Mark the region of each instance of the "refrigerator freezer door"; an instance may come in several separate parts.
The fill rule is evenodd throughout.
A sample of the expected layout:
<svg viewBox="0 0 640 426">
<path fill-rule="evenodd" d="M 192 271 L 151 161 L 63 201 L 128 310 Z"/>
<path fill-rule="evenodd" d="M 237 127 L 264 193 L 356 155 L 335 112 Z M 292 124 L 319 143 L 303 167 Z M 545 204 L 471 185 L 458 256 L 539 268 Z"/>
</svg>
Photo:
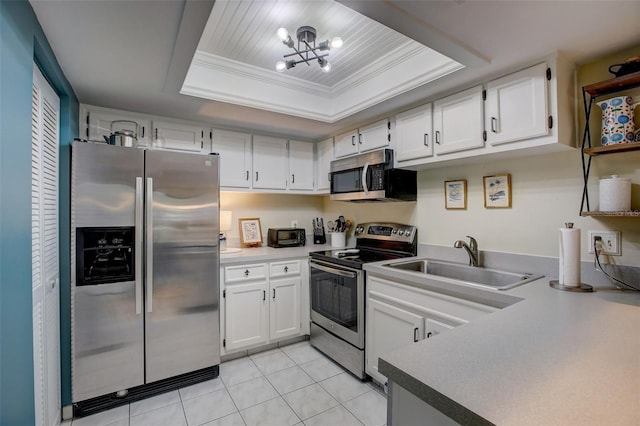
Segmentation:
<svg viewBox="0 0 640 426">
<path fill-rule="evenodd" d="M 146 250 L 147 274 L 153 277 L 145 284 L 147 305 L 145 309 L 146 325 L 146 382 L 148 383 L 219 364 L 220 360 L 219 327 L 219 265 L 218 252 L 219 230 L 218 218 L 219 210 L 219 189 L 218 156 L 146 151 L 146 188 L 152 187 L 152 215 L 147 215 L 146 234 L 151 234 L 153 243 Z"/>
<path fill-rule="evenodd" d="M 136 179 L 143 177 L 144 151 L 133 148 L 118 148 L 106 145 L 83 143 L 74 143 L 72 150 L 72 204 L 71 208 L 72 266 L 71 271 L 72 325 L 72 401 L 76 402 L 140 385 L 144 383 L 143 313 L 139 310 L 136 314 L 136 281 L 77 286 L 76 267 L 76 250 L 77 227 L 136 227 L 136 231 L 142 227 L 141 215 L 136 224 L 136 204 L 140 207 L 141 194 L 136 195 Z M 138 270 L 134 279 L 142 279 Z M 140 242 L 136 232 L 136 248 Z"/>
</svg>

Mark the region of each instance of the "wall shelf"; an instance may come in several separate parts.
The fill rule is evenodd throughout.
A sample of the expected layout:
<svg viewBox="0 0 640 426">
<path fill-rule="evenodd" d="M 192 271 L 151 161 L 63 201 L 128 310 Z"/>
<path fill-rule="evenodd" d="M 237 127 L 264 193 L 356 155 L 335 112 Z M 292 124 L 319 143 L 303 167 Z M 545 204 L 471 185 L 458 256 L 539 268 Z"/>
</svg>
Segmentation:
<svg viewBox="0 0 640 426">
<path fill-rule="evenodd" d="M 587 211 L 581 212 L 581 217 L 640 217 L 640 211 L 623 211 L 615 212 Z"/>
<path fill-rule="evenodd" d="M 592 147 L 590 129 L 590 117 L 593 105 L 598 97 L 613 94 L 625 90 L 640 87 L 640 71 L 637 72 L 591 84 L 582 87 L 585 116 L 585 126 L 583 136 L 581 149 L 582 153 L 582 163 L 584 182 L 581 206 L 580 211 L 580 215 L 584 217 L 640 217 L 640 211 L 608 212 L 590 211 L 588 187 L 588 182 L 592 158 L 596 156 L 635 151 L 640 151 L 640 142 L 626 143 L 612 145 Z"/>
</svg>

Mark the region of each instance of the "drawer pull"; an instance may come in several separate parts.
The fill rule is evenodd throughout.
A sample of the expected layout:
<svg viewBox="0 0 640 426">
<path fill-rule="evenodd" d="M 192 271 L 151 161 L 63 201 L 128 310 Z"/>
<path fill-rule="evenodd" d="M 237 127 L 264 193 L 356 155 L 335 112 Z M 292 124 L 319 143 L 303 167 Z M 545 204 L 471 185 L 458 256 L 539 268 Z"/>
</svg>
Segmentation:
<svg viewBox="0 0 640 426">
<path fill-rule="evenodd" d="M 248 277 L 250 273 L 250 272 L 247 268 L 244 272 L 245 277 Z"/>
<path fill-rule="evenodd" d="M 426 336 L 427 339 L 433 337 L 434 334 L 432 332 L 428 332 Z"/>
<path fill-rule="evenodd" d="M 415 329 L 414 327 L 414 331 L 413 335 L 414 333 L 413 339 L 414 337 L 414 342 L 418 342 L 418 332 L 419 330 L 417 326 Z"/>
<path fill-rule="evenodd" d="M 289 268 L 287 267 L 289 266 L 285 266 L 284 268 L 284 272 L 287 273 Z"/>
</svg>

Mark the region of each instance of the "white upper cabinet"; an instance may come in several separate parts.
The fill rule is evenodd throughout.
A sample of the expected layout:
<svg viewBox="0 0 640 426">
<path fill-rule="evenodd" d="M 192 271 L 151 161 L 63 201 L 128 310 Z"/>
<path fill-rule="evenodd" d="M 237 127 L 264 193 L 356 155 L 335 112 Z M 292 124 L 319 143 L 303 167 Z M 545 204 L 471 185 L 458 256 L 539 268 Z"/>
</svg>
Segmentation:
<svg viewBox="0 0 640 426">
<path fill-rule="evenodd" d="M 433 156 L 433 138 L 432 105 L 430 103 L 401 113 L 396 116 L 396 161 L 403 161 L 429 157 Z"/>
<path fill-rule="evenodd" d="M 149 136 L 150 120 L 134 114 L 123 111 L 116 111 L 106 110 L 90 107 L 86 108 L 84 122 L 84 131 L 80 130 L 81 137 L 94 141 L 104 142 L 106 137 L 108 139 L 112 132 L 125 130 L 137 132 L 137 144 L 141 146 L 149 146 L 151 138 Z"/>
<path fill-rule="evenodd" d="M 334 159 L 334 141 L 332 137 L 316 144 L 316 192 L 328 193 L 330 189 L 329 173 L 330 171 L 330 164 Z"/>
<path fill-rule="evenodd" d="M 436 154 L 443 154 L 484 147 L 483 130 L 483 111 L 482 86 L 477 86 L 472 88 L 441 99 L 434 102 L 433 125 L 435 140 L 435 145 L 434 149 Z"/>
<path fill-rule="evenodd" d="M 490 144 L 494 145 L 543 136 L 549 133 L 548 119 L 549 115 L 547 95 L 548 87 L 547 71 L 548 67 L 545 62 L 535 66 L 506 76 L 487 83 L 485 125 L 487 132 L 487 140 Z"/>
<path fill-rule="evenodd" d="M 336 136 L 335 141 L 335 157 L 338 158 L 358 153 L 386 147 L 390 144 L 391 140 L 392 127 L 392 123 L 390 119 L 384 119 L 353 131 L 347 132 Z"/>
<path fill-rule="evenodd" d="M 251 182 L 251 135 L 247 133 L 234 132 L 214 129 L 213 131 L 212 152 L 220 154 L 220 186 L 223 188 L 250 188 Z"/>
<path fill-rule="evenodd" d="M 284 190 L 287 186 L 287 141 L 284 139 L 259 135 L 253 135 L 253 174 L 252 178 L 253 188 L 258 189 L 279 189 Z"/>
<path fill-rule="evenodd" d="M 314 188 L 314 143 L 291 140 L 289 142 L 289 175 L 288 188 L 292 190 L 297 190 L 312 191 Z"/>
<path fill-rule="evenodd" d="M 153 126 L 152 145 L 167 150 L 172 150 L 199 153 L 206 153 L 210 152 L 210 144 L 211 130 L 201 127 L 162 120 L 153 120 Z"/>
</svg>

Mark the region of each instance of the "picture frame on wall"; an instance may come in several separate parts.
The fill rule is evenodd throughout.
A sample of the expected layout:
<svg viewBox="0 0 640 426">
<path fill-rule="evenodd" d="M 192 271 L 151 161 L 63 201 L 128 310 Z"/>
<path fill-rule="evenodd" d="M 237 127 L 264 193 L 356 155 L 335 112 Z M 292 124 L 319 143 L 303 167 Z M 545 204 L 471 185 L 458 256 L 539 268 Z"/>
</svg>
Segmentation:
<svg viewBox="0 0 640 426">
<path fill-rule="evenodd" d="M 241 244 L 247 246 L 252 247 L 256 247 L 262 245 L 263 239 L 261 229 L 260 218 L 240 218 L 238 220 L 240 232 L 240 240 Z"/>
<path fill-rule="evenodd" d="M 511 178 L 510 174 L 496 174 L 498 175 L 486 176 L 483 177 L 484 205 L 485 208 L 511 208 L 512 203 L 511 186 Z"/>
<path fill-rule="evenodd" d="M 465 210 L 467 207 L 467 179 L 460 179 L 458 180 L 450 180 L 444 182 L 445 205 L 445 209 L 450 210 Z"/>
</svg>

